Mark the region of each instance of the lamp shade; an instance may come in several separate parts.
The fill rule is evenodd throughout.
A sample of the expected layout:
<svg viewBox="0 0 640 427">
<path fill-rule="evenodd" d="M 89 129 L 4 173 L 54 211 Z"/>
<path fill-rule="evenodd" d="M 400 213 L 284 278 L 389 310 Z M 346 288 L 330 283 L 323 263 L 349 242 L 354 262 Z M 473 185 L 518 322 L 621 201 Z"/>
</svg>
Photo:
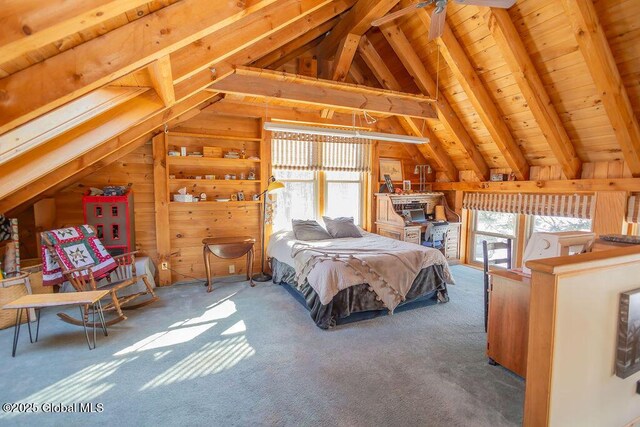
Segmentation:
<svg viewBox="0 0 640 427">
<path fill-rule="evenodd" d="M 270 194 L 277 193 L 283 190 L 285 187 L 283 183 L 279 181 L 274 181 L 270 182 L 267 188 L 267 192 Z"/>
</svg>

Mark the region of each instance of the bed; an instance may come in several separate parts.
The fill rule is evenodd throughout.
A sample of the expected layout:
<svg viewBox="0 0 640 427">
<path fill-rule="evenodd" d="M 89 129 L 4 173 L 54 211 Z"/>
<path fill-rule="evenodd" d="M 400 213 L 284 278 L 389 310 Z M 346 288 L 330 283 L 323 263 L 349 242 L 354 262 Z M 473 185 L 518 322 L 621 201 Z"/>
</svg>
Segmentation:
<svg viewBox="0 0 640 427">
<path fill-rule="evenodd" d="M 273 282 L 284 286 L 300 302 L 307 307 L 315 324 L 322 329 L 328 329 L 341 324 L 419 307 L 448 302 L 447 284 L 454 284 L 446 259 L 438 250 L 395 240 L 363 231 L 361 238 L 347 238 L 312 241 L 297 241 L 291 231 L 280 231 L 271 236 L 267 251 L 273 273 Z"/>
</svg>

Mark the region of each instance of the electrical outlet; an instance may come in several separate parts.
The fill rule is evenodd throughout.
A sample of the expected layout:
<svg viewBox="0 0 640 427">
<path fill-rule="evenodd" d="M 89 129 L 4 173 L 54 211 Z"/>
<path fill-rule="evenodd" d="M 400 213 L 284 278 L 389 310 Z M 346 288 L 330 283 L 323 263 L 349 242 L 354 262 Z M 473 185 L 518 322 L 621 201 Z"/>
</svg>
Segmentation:
<svg viewBox="0 0 640 427">
<path fill-rule="evenodd" d="M 229 272 L 229 274 L 233 274 L 237 271 L 235 269 L 235 265 L 234 264 L 230 264 L 228 268 Z"/>
<path fill-rule="evenodd" d="M 168 262 L 162 262 L 161 265 L 161 269 L 164 270 L 168 270 L 169 266 Z"/>
</svg>

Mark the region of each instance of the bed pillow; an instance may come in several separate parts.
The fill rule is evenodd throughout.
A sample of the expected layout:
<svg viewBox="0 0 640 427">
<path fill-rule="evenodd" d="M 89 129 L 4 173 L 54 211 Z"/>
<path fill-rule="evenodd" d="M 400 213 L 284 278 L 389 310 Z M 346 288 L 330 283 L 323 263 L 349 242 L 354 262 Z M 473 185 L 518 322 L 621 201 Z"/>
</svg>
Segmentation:
<svg viewBox="0 0 640 427">
<path fill-rule="evenodd" d="M 332 237 L 317 221 L 313 220 L 298 220 L 294 219 L 292 222 L 292 228 L 294 235 L 297 240 L 308 241 L 322 240 L 331 239 Z"/>
<path fill-rule="evenodd" d="M 359 229 L 354 223 L 354 219 L 351 217 L 344 217 L 332 218 L 324 216 L 323 219 L 325 223 L 328 233 L 334 238 L 343 238 L 350 237 L 359 238 L 363 237 Z"/>
</svg>

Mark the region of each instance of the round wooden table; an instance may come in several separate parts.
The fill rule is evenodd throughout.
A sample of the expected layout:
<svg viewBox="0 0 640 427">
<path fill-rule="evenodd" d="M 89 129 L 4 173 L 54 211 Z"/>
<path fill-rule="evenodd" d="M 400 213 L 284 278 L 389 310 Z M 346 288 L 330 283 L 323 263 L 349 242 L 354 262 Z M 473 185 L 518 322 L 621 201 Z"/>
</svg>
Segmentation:
<svg viewBox="0 0 640 427">
<path fill-rule="evenodd" d="M 212 254 L 221 259 L 235 259 L 247 255 L 247 266 L 246 270 L 248 279 L 252 287 L 255 285 L 252 279 L 252 270 L 254 255 L 254 250 L 255 238 L 244 236 L 239 237 L 215 238 L 209 238 L 203 239 L 203 254 L 207 278 L 207 292 L 212 292 L 212 281 L 210 263 L 210 255 Z"/>
</svg>

